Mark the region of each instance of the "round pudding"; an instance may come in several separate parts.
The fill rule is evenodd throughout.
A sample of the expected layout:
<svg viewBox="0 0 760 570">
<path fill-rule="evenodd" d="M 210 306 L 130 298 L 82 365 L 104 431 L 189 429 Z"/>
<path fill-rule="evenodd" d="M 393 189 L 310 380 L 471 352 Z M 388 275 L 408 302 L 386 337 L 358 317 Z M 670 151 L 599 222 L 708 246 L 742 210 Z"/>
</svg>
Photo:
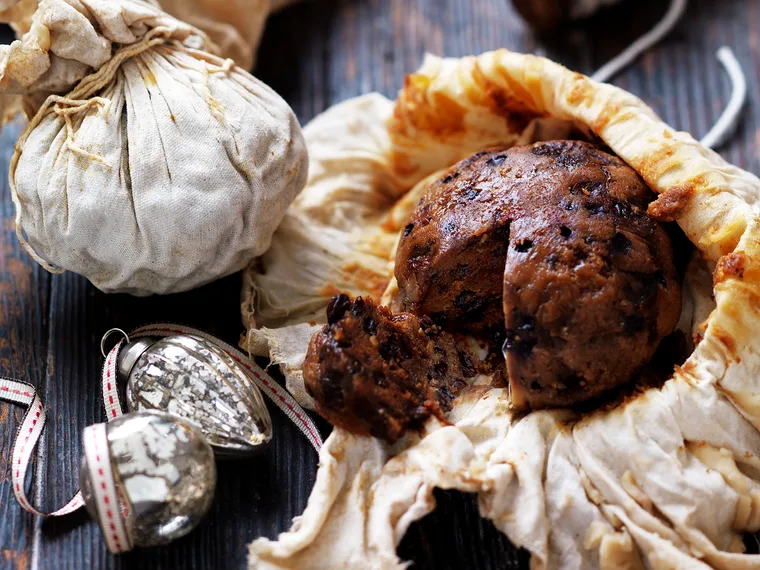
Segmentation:
<svg viewBox="0 0 760 570">
<path fill-rule="evenodd" d="M 455 165 L 430 188 L 414 211 L 400 239 L 395 270 L 404 309 L 418 315 L 427 315 L 446 330 L 482 336 L 505 333 L 504 352 L 514 406 L 534 408 L 577 404 L 627 381 L 651 359 L 661 340 L 673 331 L 680 314 L 680 286 L 671 241 L 663 226 L 647 215 L 647 206 L 655 197 L 640 177 L 619 158 L 582 141 L 551 141 L 524 147 L 481 152 Z"/>
</svg>

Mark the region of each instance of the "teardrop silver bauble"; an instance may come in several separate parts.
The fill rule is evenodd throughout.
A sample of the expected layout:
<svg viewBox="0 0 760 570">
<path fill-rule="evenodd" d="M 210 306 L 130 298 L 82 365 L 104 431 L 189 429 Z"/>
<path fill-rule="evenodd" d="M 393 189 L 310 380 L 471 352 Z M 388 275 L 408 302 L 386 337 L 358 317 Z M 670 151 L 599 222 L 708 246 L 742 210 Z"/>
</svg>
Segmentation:
<svg viewBox="0 0 760 570">
<path fill-rule="evenodd" d="M 119 545 L 120 551 L 165 544 L 188 533 L 199 523 L 211 505 L 216 483 L 216 470 L 213 450 L 196 427 L 176 416 L 156 411 L 142 411 L 121 416 L 105 425 L 108 457 L 103 459 L 101 452 L 96 455 L 98 461 L 106 460 L 104 464 L 90 465 L 93 456 L 85 453 L 80 474 L 80 486 L 87 510 L 100 525 L 105 536 L 116 529 L 97 505 L 93 478 L 102 469 L 111 469 L 117 500 L 111 501 L 104 507 L 110 517 L 120 516 L 126 534 L 126 544 Z"/>
<path fill-rule="evenodd" d="M 160 339 L 142 338 L 128 344 L 120 351 L 118 365 L 119 376 L 127 381 L 127 405 L 130 410 L 157 409 L 182 417 L 196 424 L 219 456 L 251 455 L 261 450 L 272 440 L 271 419 L 261 393 L 241 365 L 213 343 L 195 335 L 180 334 Z"/>
</svg>

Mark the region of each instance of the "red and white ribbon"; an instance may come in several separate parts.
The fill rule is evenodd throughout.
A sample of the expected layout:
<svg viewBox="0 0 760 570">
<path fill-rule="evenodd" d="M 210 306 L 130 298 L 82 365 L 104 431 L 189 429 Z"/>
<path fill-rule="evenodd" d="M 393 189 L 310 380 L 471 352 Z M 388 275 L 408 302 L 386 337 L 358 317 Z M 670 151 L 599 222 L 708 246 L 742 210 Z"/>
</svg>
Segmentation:
<svg viewBox="0 0 760 570">
<path fill-rule="evenodd" d="M 72 513 L 85 504 L 82 495 L 79 491 L 65 506 L 53 512 L 45 513 L 32 506 L 25 493 L 26 476 L 33 452 L 40 437 L 45 423 L 45 413 L 42 402 L 33 386 L 27 383 L 0 376 L 0 399 L 29 407 L 15 441 L 12 453 L 12 481 L 14 495 L 21 506 L 31 513 L 42 516 L 60 516 Z M 96 424 L 85 429 L 83 436 L 83 445 L 96 508 L 109 550 L 115 553 L 124 552 L 132 548 L 124 522 L 124 514 L 113 478 L 107 439 L 106 424 Z M 180 334 L 189 334 L 201 337 L 214 343 L 242 366 L 247 376 L 299 429 L 318 452 L 323 442 L 313 421 L 291 396 L 251 359 L 236 348 L 200 330 L 173 324 L 159 323 L 141 327 L 130 333 L 129 338 L 138 338 L 147 336 L 164 337 Z M 117 374 L 118 354 L 124 344 L 123 339 L 113 347 L 106 356 L 102 373 L 102 388 L 104 405 L 108 422 L 124 414 L 118 395 Z"/>
<path fill-rule="evenodd" d="M 98 518 L 109 550 L 113 553 L 119 553 L 131 550 L 132 545 L 126 529 L 118 493 L 115 484 L 110 459 L 106 426 L 105 422 L 85 427 L 83 434 L 83 445 L 93 498 Z"/>
<path fill-rule="evenodd" d="M 29 512 L 43 516 L 61 516 L 73 512 L 85 504 L 81 493 L 77 493 L 65 506 L 53 512 L 47 513 L 42 512 L 33 507 L 26 495 L 25 488 L 26 473 L 34 450 L 41 435 L 45 420 L 45 413 L 42 402 L 33 386 L 27 383 L 5 378 L 0 378 L 0 399 L 28 406 L 27 411 L 14 443 L 12 454 L 12 480 L 13 492 L 20 505 Z"/>
<path fill-rule="evenodd" d="M 124 413 L 123 412 L 118 394 L 117 377 L 117 364 L 119 352 L 125 341 L 121 340 L 112 348 L 110 352 L 106 355 L 102 372 L 102 388 L 103 402 L 108 422 L 120 416 Z"/>
</svg>

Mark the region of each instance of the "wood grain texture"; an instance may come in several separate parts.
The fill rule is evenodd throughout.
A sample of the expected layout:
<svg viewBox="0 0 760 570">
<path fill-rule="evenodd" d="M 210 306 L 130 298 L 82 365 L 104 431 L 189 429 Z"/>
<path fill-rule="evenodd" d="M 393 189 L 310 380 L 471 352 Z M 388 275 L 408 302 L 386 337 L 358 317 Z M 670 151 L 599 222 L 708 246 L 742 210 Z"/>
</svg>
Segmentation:
<svg viewBox="0 0 760 570">
<path fill-rule="evenodd" d="M 0 258 L 0 375 L 23 379 L 39 387 L 45 387 L 48 332 L 48 311 L 50 276 L 23 252 L 15 236 L 13 220 L 14 210 L 7 184 L 0 186 L 0 212 L 2 219 Z M 29 567 L 33 541 L 40 523 L 20 509 L 13 498 L 9 460 L 16 432 L 24 414 L 21 408 L 0 403 L 0 504 L 0 567 L 22 570 Z M 15 125 L 4 131 L 0 137 L 0 169 L 6 173 L 14 142 L 20 131 Z"/>
<path fill-rule="evenodd" d="M 516 16 L 507 0 L 312 0 L 285 10 L 270 21 L 260 53 L 257 75 L 286 97 L 303 123 L 336 102 L 373 90 L 393 97 L 403 84 L 403 75 L 417 69 L 425 52 L 448 56 L 475 54 L 500 47 L 544 54 L 580 72 L 591 72 L 646 29 L 664 13 L 666 2 L 629 0 L 583 23 L 575 24 L 549 37 L 536 37 Z M 204 328 L 234 343 L 242 330 L 238 313 L 240 277 L 236 275 L 191 293 L 148 299 L 102 294 L 77 275 L 49 276 L 21 252 L 12 230 L 13 209 L 5 180 L 0 186 L 3 243 L 0 253 L 0 374 L 24 378 L 40 388 L 50 421 L 36 466 L 38 477 L 28 485 L 41 506 L 51 509 L 64 503 L 77 486 L 81 428 L 104 418 L 100 407 L 98 342 L 103 332 L 114 325 L 127 329 L 150 321 L 169 320 Z M 82 514 L 61 520 L 37 521 L 20 510 L 11 497 L 8 460 L 12 438 L 21 416 L 21 410 L 0 405 L 0 568 L 67 569 L 111 568 L 244 569 L 247 543 L 259 536 L 276 537 L 304 508 L 316 473 L 317 457 L 307 443 L 277 410 L 272 410 L 276 439 L 269 453 L 251 460 L 220 464 L 216 501 L 209 516 L 197 531 L 167 547 L 135 552 L 118 557 L 108 554 L 97 527 Z M 729 85 L 714 55 L 719 45 L 731 45 L 747 73 L 751 100 L 738 133 L 721 152 L 729 161 L 756 173 L 760 171 L 760 54 L 759 50 L 760 4 L 754 0 L 692 0 L 686 17 L 669 37 L 613 82 L 643 98 L 671 125 L 701 137 L 717 118 L 729 96 Z M 413 525 L 401 545 L 400 554 L 422 569 L 478 568 L 496 570 L 527 568 L 527 557 L 478 515 L 475 499 L 455 492 L 436 493 L 439 510 Z M 8 128 L 0 138 L 0 170 L 5 172 L 18 128 Z"/>
</svg>

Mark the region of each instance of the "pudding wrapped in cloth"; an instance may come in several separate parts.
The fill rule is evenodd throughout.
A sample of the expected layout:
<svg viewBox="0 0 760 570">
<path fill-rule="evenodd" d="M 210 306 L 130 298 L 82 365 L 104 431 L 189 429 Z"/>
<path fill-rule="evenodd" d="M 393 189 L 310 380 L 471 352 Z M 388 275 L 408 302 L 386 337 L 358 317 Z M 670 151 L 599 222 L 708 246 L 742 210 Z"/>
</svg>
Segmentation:
<svg viewBox="0 0 760 570">
<path fill-rule="evenodd" d="M 398 313 L 404 309 L 394 267 L 397 243 L 419 201 L 446 168 L 482 150 L 559 139 L 586 139 L 624 160 L 657 196 L 648 212 L 661 221 L 674 220 L 694 247 L 682 284 L 682 308 L 677 327 L 691 338 L 688 358 L 662 383 L 630 389 L 602 405 L 517 413 L 502 375 L 481 373 L 469 378 L 444 415 L 434 414 L 417 430 L 409 430 L 394 443 L 336 428 L 323 446 L 315 486 L 305 511 L 276 541 L 260 539 L 251 544 L 249 562 L 252 569 L 405 568 L 394 550 L 411 523 L 434 509 L 434 487 L 478 493 L 480 512 L 517 545 L 530 551 L 533 568 L 760 568 L 760 556 L 744 554 L 743 534 L 760 529 L 760 359 L 755 345 L 760 337 L 760 221 L 758 214 L 759 179 L 731 165 L 687 135 L 670 129 L 641 100 L 613 86 L 599 84 L 543 58 L 500 51 L 462 59 L 427 58 L 419 72 L 409 76 L 395 103 L 375 94 L 346 101 L 325 112 L 304 129 L 312 164 L 307 185 L 275 233 L 271 249 L 247 269 L 243 305 L 248 349 L 280 364 L 290 389 L 303 405 L 313 405 L 304 387 L 303 364 L 312 335 L 322 329 L 329 300 L 337 293 L 370 299 Z M 482 345 L 470 341 L 472 353 L 484 358 Z M 675 258 L 691 254 L 676 243 Z"/>
<path fill-rule="evenodd" d="M 70 270 L 82 274 L 102 291 L 147 294 L 185 291 L 240 270 L 269 247 L 272 234 L 306 180 L 308 161 L 300 126 L 290 107 L 274 91 L 229 61 L 214 55 L 218 49 L 205 33 L 141 0 L 43 0 L 32 17 L 31 29 L 20 39 L 0 48 L 0 93 L 22 94 L 33 115 L 16 144 L 9 171 L 18 237 L 32 256 L 50 271 Z"/>
</svg>

